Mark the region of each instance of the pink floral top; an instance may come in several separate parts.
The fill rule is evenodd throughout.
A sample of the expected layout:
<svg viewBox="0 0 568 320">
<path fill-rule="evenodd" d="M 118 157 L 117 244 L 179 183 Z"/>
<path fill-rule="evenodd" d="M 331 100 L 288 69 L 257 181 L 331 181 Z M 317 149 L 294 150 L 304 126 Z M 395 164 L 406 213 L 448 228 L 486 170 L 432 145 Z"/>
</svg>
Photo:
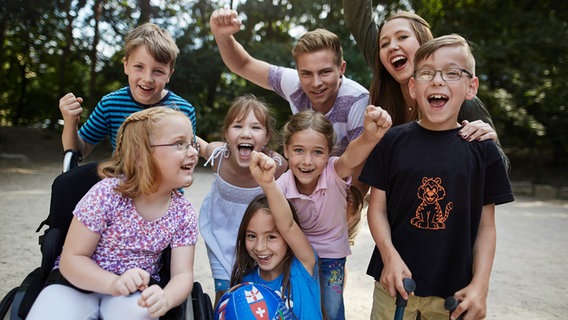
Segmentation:
<svg viewBox="0 0 568 320">
<path fill-rule="evenodd" d="M 154 279 L 159 280 L 160 260 L 162 251 L 169 246 L 173 247 L 195 245 L 198 237 L 197 219 L 193 208 L 187 199 L 178 191 L 172 191 L 171 201 L 167 213 L 160 218 L 153 221 L 147 221 L 138 214 L 131 198 L 124 196 L 115 190 L 120 180 L 116 178 L 105 178 L 94 186 L 81 200 L 76 207 L 73 213 L 78 220 L 91 230 L 101 236 L 92 258 L 99 266 L 106 270 L 120 275 L 126 271 L 135 267 L 141 268 L 149 272 Z"/>
</svg>

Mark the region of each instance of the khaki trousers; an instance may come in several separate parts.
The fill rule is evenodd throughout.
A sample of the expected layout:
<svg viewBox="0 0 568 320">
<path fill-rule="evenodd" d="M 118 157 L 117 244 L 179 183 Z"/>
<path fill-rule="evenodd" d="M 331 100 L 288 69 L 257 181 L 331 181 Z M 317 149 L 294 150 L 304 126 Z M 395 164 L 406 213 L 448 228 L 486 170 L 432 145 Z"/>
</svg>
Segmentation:
<svg viewBox="0 0 568 320">
<path fill-rule="evenodd" d="M 421 316 L 420 320 L 449 320 L 449 313 L 444 307 L 445 299 L 438 297 L 419 297 L 412 295 L 410 295 L 404 314 L 403 320 L 415 320 L 419 312 Z M 395 298 L 390 296 L 386 290 L 382 286 L 380 282 L 375 281 L 373 296 L 373 302 L 370 320 L 392 320 L 394 317 L 396 305 L 395 304 Z"/>
</svg>

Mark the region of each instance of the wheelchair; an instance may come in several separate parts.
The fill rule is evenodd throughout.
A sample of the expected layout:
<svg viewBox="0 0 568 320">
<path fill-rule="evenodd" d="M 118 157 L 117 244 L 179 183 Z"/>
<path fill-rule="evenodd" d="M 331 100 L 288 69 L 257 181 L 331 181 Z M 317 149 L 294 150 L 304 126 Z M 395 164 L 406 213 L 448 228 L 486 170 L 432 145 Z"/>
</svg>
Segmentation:
<svg viewBox="0 0 568 320">
<path fill-rule="evenodd" d="M 46 219 L 41 222 L 36 232 L 40 232 L 43 227 L 47 226 L 43 234 L 39 236 L 39 242 L 42 255 L 41 265 L 27 275 L 20 285 L 12 289 L 5 295 L 0 303 L 0 320 L 20 320 L 25 319 L 35 300 L 46 283 L 56 259 L 60 255 L 69 225 L 72 219 L 72 212 L 76 205 L 87 191 L 100 180 L 97 174 L 97 162 L 92 162 L 79 167 L 79 162 L 83 159 L 78 151 L 69 150 L 65 152 L 62 173 L 53 181 L 50 208 L 50 213 Z M 173 308 L 160 319 L 171 320 L 213 320 L 213 309 L 210 297 L 204 292 L 200 283 L 196 281 L 193 285 L 191 296 L 179 306 Z M 169 278 L 169 262 L 170 250 L 168 247 L 163 254 L 163 267 L 160 274 L 165 283 Z"/>
</svg>

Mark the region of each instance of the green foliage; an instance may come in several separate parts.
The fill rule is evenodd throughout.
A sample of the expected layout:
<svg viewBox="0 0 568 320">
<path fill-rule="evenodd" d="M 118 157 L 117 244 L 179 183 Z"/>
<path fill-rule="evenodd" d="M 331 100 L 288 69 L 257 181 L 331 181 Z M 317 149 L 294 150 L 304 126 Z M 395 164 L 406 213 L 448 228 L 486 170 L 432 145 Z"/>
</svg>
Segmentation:
<svg viewBox="0 0 568 320">
<path fill-rule="evenodd" d="M 211 13 L 227 1 L 194 0 L 190 1 L 175 0 L 169 1 L 97 0 L 100 5 L 99 28 L 101 36 L 95 62 L 90 55 L 94 43 L 95 0 L 35 0 L 32 5 L 26 5 L 29 0 L 4 0 L 0 12 L 0 83 L 3 88 L 0 98 L 0 125 L 26 125 L 60 117 L 57 105 L 62 94 L 71 91 L 85 99 L 88 110 L 105 94 L 128 84 L 123 72 L 121 47 L 127 32 L 143 21 L 152 21 L 169 30 L 177 41 L 180 51 L 175 71 L 168 88 L 185 98 L 196 106 L 198 119 L 198 134 L 209 140 L 222 138 L 219 129 L 232 100 L 239 95 L 250 93 L 267 100 L 280 127 L 290 115 L 287 103 L 272 92 L 258 87 L 230 73 L 223 63 L 208 26 Z M 491 111 L 502 142 L 506 148 L 550 151 L 557 163 L 568 162 L 568 92 L 565 88 L 568 81 L 568 1 L 425 0 L 399 1 L 373 0 L 383 16 L 398 10 L 414 10 L 430 22 L 434 34 L 459 33 L 474 43 L 478 74 L 481 84 L 479 95 Z M 297 38 L 306 30 L 324 27 L 338 34 L 342 42 L 347 68 L 346 75 L 365 86 L 369 86 L 371 73 L 344 25 L 342 13 L 342 0 L 269 0 L 231 1 L 244 21 L 243 29 L 234 36 L 256 58 L 278 65 L 294 67 L 290 50 Z M 91 79 L 95 82 L 94 91 L 88 86 Z"/>
</svg>

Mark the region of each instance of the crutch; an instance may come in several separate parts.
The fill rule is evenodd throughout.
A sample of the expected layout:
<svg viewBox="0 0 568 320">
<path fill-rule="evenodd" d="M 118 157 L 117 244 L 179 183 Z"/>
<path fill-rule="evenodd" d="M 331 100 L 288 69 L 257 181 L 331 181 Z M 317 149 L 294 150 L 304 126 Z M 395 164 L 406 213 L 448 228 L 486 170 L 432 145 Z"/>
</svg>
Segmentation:
<svg viewBox="0 0 568 320">
<path fill-rule="evenodd" d="M 402 320 L 403 318 L 405 308 L 407 304 L 407 300 L 403 299 L 399 292 L 397 292 L 396 303 L 396 307 L 395 311 L 394 320 Z M 408 293 L 412 292 L 415 290 L 416 286 L 415 282 L 413 279 L 409 278 L 404 278 L 403 280 L 403 284 L 404 290 Z"/>
<path fill-rule="evenodd" d="M 459 303 L 459 301 L 453 296 L 451 296 L 445 299 L 445 301 L 444 306 L 446 310 L 448 310 L 450 315 L 457 307 Z M 461 314 L 456 320 L 462 320 L 465 313 L 465 312 Z"/>
</svg>

